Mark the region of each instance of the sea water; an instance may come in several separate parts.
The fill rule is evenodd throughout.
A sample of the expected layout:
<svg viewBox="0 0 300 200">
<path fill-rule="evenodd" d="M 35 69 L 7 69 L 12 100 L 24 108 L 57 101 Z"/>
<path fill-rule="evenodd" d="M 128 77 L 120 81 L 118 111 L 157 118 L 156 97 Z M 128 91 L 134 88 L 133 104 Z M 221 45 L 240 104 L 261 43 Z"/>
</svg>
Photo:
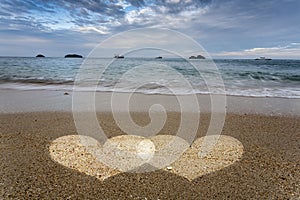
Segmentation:
<svg viewBox="0 0 300 200">
<path fill-rule="evenodd" d="M 79 73 L 85 73 L 81 77 L 80 81 L 85 82 L 98 83 L 96 88 L 88 84 L 81 90 L 87 90 L 129 92 L 136 92 L 148 94 L 186 94 L 195 93 L 199 94 L 224 93 L 222 85 L 224 82 L 225 93 L 228 95 L 268 97 L 300 98 L 300 60 L 262 60 L 240 59 L 191 60 L 176 58 L 165 58 L 161 59 L 147 58 L 127 58 L 123 59 L 101 58 L 90 58 L 87 63 L 86 59 L 74 58 L 40 58 L 18 57 L 0 57 L 0 89 L 35 90 L 72 90 Z M 209 82 L 216 77 L 222 78 L 222 84 L 211 85 Z M 213 62 L 217 70 L 212 70 L 205 66 Z M 174 71 L 182 77 L 180 78 L 174 73 L 169 72 Z M 191 87 L 187 87 L 184 83 L 185 80 Z"/>
</svg>

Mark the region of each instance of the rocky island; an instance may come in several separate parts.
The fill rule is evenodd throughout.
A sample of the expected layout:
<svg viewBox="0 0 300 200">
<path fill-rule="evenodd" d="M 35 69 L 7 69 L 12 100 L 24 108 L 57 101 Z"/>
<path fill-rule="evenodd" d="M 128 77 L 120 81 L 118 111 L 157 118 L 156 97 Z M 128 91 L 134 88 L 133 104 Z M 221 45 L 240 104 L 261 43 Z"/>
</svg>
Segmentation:
<svg viewBox="0 0 300 200">
<path fill-rule="evenodd" d="M 40 54 L 39 54 L 35 57 L 40 58 L 46 57 L 44 55 Z"/>
<path fill-rule="evenodd" d="M 83 56 L 75 54 L 69 54 L 65 55 L 65 58 L 83 58 Z"/>
<path fill-rule="evenodd" d="M 189 59 L 205 59 L 205 57 L 201 55 L 196 55 L 198 56 L 190 56 Z"/>
</svg>

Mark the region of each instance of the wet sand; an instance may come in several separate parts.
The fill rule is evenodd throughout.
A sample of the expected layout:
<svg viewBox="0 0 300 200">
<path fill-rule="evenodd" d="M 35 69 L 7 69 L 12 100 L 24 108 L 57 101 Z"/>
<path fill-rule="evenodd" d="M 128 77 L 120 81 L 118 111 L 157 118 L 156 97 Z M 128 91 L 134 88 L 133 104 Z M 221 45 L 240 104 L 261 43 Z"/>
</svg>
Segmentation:
<svg viewBox="0 0 300 200">
<path fill-rule="evenodd" d="M 74 93 L 72 91 L 30 90 L 26 91 L 22 90 L 8 90 L 0 89 L 0 113 L 34 112 L 47 111 L 53 111 L 72 112 L 72 101 Z M 252 97 L 226 96 L 226 111 L 229 113 L 246 114 L 281 115 L 296 115 L 300 116 L 300 98 L 296 99 L 265 97 Z M 156 95 L 158 94 L 147 95 L 135 93 L 130 101 L 130 111 L 137 112 L 148 112 L 150 106 L 156 103 L 163 105 L 168 111 L 181 112 L 180 108 L 178 105 L 178 100 L 176 96 L 168 95 Z M 111 100 L 112 92 L 97 92 L 95 95 L 95 108 L 97 112 L 111 112 Z M 211 112 L 211 96 L 198 94 L 197 97 L 201 113 L 206 113 Z M 93 93 L 87 92 L 81 92 L 85 98 L 90 96 L 94 98 Z M 188 95 L 177 96 L 185 98 L 189 100 L 190 96 Z M 218 97 L 218 95 L 211 95 L 214 97 Z M 64 95 L 67 91 L 68 95 Z M 87 103 L 83 101 L 82 103 Z"/>
<path fill-rule="evenodd" d="M 144 173 L 118 173 L 103 180 L 63 165 L 54 160 L 51 156 L 50 149 L 52 143 L 60 137 L 77 134 L 72 113 L 55 111 L 49 112 L 39 112 L 7 113 L 0 114 L 1 148 L 1 158 L 0 165 L 1 169 L 0 192 L 0 199 L 46 199 L 300 199 L 300 193 L 300 147 L 299 143 L 300 137 L 300 118 L 296 115 L 275 116 L 249 113 L 230 113 L 226 115 L 226 119 L 222 134 L 237 139 L 243 146 L 243 153 L 239 160 L 221 169 L 202 175 L 191 180 L 170 171 L 161 169 L 154 172 Z M 114 122 L 111 114 L 106 112 L 99 112 L 98 116 L 101 126 L 109 138 L 125 134 Z M 176 112 L 169 112 L 166 124 L 159 134 L 173 135 L 177 131 L 180 118 L 180 114 Z M 196 139 L 205 136 L 208 126 L 210 117 L 210 113 L 202 113 Z M 131 114 L 136 123 L 142 125 L 149 123 L 148 113 L 136 112 Z M 192 166 L 186 165 L 186 171 L 193 170 Z"/>
</svg>

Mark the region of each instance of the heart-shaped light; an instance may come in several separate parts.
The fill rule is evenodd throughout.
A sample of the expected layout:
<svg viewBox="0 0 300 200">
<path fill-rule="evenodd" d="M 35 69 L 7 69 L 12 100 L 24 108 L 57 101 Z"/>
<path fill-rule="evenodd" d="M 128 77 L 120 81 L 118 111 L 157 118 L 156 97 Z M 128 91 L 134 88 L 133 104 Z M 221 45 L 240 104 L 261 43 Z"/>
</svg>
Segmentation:
<svg viewBox="0 0 300 200">
<path fill-rule="evenodd" d="M 208 137 L 219 137 L 217 136 L 207 136 L 197 139 L 191 146 L 184 140 L 176 136 L 166 135 L 159 135 L 148 138 L 130 135 L 124 135 L 111 138 L 102 146 L 94 139 L 87 136 L 73 135 L 69 135 L 58 138 L 51 143 L 50 150 L 50 154 L 53 160 L 65 166 L 98 178 L 102 180 L 125 171 L 133 171 L 146 163 L 150 164 L 155 169 L 163 169 L 179 175 L 191 180 L 208 173 L 222 169 L 232 164 L 241 158 L 243 151 L 243 146 L 239 141 L 232 137 L 223 135 L 218 138 L 217 142 L 211 152 L 204 157 L 199 156 L 204 139 Z M 179 148 L 170 149 L 175 146 L 181 146 Z M 179 151 L 185 148 L 185 151 Z"/>
<path fill-rule="evenodd" d="M 198 139 L 192 144 L 191 148 L 187 149 L 183 155 L 171 165 L 173 173 L 177 174 L 191 180 L 204 175 L 215 171 L 220 170 L 232 164 L 241 159 L 243 152 L 243 144 L 236 139 L 232 137 L 223 135 L 217 136 L 211 135 L 213 136 L 208 136 L 202 137 Z M 201 148 L 204 142 L 203 141 L 208 138 L 212 140 L 217 138 L 217 142 L 209 153 L 203 157 L 200 156 L 201 152 Z"/>
</svg>

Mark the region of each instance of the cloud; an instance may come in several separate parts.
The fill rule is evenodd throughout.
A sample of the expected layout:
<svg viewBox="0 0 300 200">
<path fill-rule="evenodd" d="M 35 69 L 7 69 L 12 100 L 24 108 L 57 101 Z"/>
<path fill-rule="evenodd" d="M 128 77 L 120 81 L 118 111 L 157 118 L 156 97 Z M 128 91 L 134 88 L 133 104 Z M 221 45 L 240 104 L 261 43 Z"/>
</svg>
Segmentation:
<svg viewBox="0 0 300 200">
<path fill-rule="evenodd" d="M 145 0 L 127 0 L 127 2 L 131 4 L 133 6 L 138 7 L 142 7 L 146 5 L 147 4 L 143 1 Z"/>
<path fill-rule="evenodd" d="M 27 13 L 31 13 L 32 11 L 47 12 L 54 12 L 54 7 L 50 4 L 45 4 L 42 2 L 40 2 L 40 3 L 33 0 L 1 0 L 1 9 L 10 13 L 14 15 Z"/>
<path fill-rule="evenodd" d="M 158 0 L 155 2 L 155 6 L 152 7 L 157 8 L 158 6 L 157 12 L 163 11 L 163 14 L 178 14 L 184 11 L 189 11 L 196 10 L 196 9 L 204 7 L 212 3 L 212 1 L 210 0 Z"/>
<path fill-rule="evenodd" d="M 100 34 L 104 35 L 109 34 L 109 32 L 105 30 L 107 30 L 107 28 L 105 27 L 98 27 L 100 28 L 92 27 L 80 27 L 79 30 L 82 31 L 94 31 Z"/>
<path fill-rule="evenodd" d="M 83 0 L 74 1 L 70 0 L 53 1 L 47 0 L 38 1 L 30 0 L 2 0 L 1 5 L 0 11 L 0 15 L 3 16 L 0 20 L 5 19 L 9 19 L 12 21 L 8 24 L 14 24 L 14 19 L 20 16 L 25 17 L 31 17 L 31 21 L 32 23 L 41 21 L 44 22 L 44 26 L 51 24 L 53 20 L 57 20 L 55 24 L 64 24 L 68 23 L 74 26 L 93 25 L 97 25 L 109 22 L 112 19 L 117 19 L 122 18 L 126 14 L 122 5 L 115 3 L 119 1 L 105 1 L 91 0 L 87 1 Z M 68 26 L 65 28 L 69 28 L 72 26 Z M 51 25 L 50 28 L 54 28 Z M 61 27 L 60 25 L 55 27 Z"/>
<path fill-rule="evenodd" d="M 32 17 L 34 21 L 43 20 L 47 26 L 54 19 L 61 19 L 56 23 L 73 23 L 74 26 L 89 26 L 93 25 L 95 26 L 104 25 L 109 28 L 111 22 L 115 21 L 119 22 L 120 26 L 130 26 L 134 24 L 146 26 L 156 23 L 162 24 L 158 21 L 162 19 L 162 23 L 166 22 L 164 18 L 169 19 L 170 15 L 174 15 L 189 11 L 191 12 L 207 5 L 212 1 L 208 0 L 162 0 L 150 1 L 146 3 L 145 1 L 125 0 L 113 0 L 109 1 L 89 0 L 90 1 L 82 0 L 76 0 L 78 1 L 68 0 L 53 1 L 47 0 L 38 1 L 32 0 L 2 0 L 2 6 L 0 9 L 0 15 L 4 16 L 9 15 L 16 17 L 21 15 L 27 17 Z"/>
<path fill-rule="evenodd" d="M 155 0 L 148 1 L 124 0 L 77 0 L 1 0 L 0 13 L 0 38 L 12 38 L 22 36 L 31 36 L 42 39 L 50 39 L 54 41 L 52 48 L 56 48 L 58 43 L 64 39 L 72 40 L 73 38 L 65 38 L 60 35 L 64 33 L 71 34 L 77 43 L 69 46 L 89 46 L 94 41 L 100 42 L 98 38 L 106 38 L 116 33 L 136 28 L 151 27 L 168 28 L 185 33 L 197 40 L 211 52 L 232 52 L 241 52 L 246 49 L 258 52 L 254 47 L 278 47 L 298 41 L 300 33 L 300 29 L 298 20 L 300 16 L 298 9 L 300 5 L 300 0 L 277 0 L 267 1 L 255 0 L 251 1 L 237 0 Z M 254 53 L 250 51 L 245 53 Z"/>
<path fill-rule="evenodd" d="M 46 28 L 41 22 L 33 22 L 31 17 L 16 17 L 12 19 L 6 19 L 2 18 L 0 21 L 0 30 L 5 32 L 6 31 L 14 30 L 18 31 L 23 31 L 24 33 L 28 32 L 36 33 L 34 32 L 40 31 L 42 32 L 47 30 L 47 26 Z"/>
<path fill-rule="evenodd" d="M 0 43 L 4 44 L 7 43 L 5 44 L 17 43 L 21 43 L 25 41 L 28 43 L 50 43 L 50 41 L 46 39 L 43 39 L 35 37 L 25 36 L 20 36 L 22 37 L 14 38 L 15 39 L 2 38 L 0 39 Z"/>
<path fill-rule="evenodd" d="M 240 51 L 233 51 L 217 53 L 212 54 L 213 56 L 218 57 L 235 57 L 250 58 L 263 56 L 267 57 L 276 58 L 290 58 L 299 59 L 300 57 L 300 43 L 289 43 L 291 44 L 285 46 L 267 47 L 259 47 L 248 49 L 247 49 Z"/>
</svg>

